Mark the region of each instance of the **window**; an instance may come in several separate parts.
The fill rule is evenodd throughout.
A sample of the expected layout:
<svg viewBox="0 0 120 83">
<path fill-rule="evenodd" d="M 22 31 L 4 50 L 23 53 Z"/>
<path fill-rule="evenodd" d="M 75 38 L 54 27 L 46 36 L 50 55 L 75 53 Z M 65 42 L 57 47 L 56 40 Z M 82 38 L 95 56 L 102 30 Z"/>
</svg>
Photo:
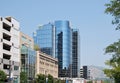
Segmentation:
<svg viewBox="0 0 120 83">
<path fill-rule="evenodd" d="M 10 65 L 4 64 L 3 67 L 3 69 L 9 69 L 10 67 Z"/>
<path fill-rule="evenodd" d="M 7 59 L 10 60 L 11 56 L 12 55 L 10 55 L 3 53 L 3 59 Z"/>
<path fill-rule="evenodd" d="M 8 30 L 6 31 L 10 31 L 11 30 L 11 26 L 10 26 L 5 23 L 3 23 L 3 29 Z"/>
<path fill-rule="evenodd" d="M 23 36 L 22 37 L 22 41 L 26 41 L 27 38 Z"/>
<path fill-rule="evenodd" d="M 8 34 L 3 33 L 3 39 L 10 41 L 11 37 L 12 36 L 6 35 Z"/>
<path fill-rule="evenodd" d="M 11 47 L 10 45 L 3 43 L 3 49 L 6 50 L 10 51 Z"/>
<path fill-rule="evenodd" d="M 3 20 L 1 17 L 1 22 Z"/>
<path fill-rule="evenodd" d="M 14 70 L 18 70 L 20 68 L 18 66 L 14 66 Z"/>
</svg>

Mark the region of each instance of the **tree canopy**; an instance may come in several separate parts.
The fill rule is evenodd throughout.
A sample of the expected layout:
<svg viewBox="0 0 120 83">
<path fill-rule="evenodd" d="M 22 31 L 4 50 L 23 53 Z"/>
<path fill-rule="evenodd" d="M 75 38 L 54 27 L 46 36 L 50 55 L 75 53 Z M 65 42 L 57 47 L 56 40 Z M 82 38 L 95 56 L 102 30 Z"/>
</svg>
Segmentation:
<svg viewBox="0 0 120 83">
<path fill-rule="evenodd" d="M 20 83 L 26 83 L 27 81 L 27 73 L 25 72 L 21 72 L 20 75 Z"/>
<path fill-rule="evenodd" d="M 46 83 L 46 76 L 43 74 L 38 74 L 36 79 L 36 83 Z"/>
<path fill-rule="evenodd" d="M 110 69 L 105 69 L 104 72 L 107 76 L 114 79 L 115 83 L 120 83 L 120 40 L 116 42 L 115 42 L 112 44 L 106 47 L 105 52 L 106 53 L 112 55 L 112 58 L 111 59 L 106 61 L 106 65 L 108 65 L 112 68 Z M 112 15 L 114 18 L 114 20 L 112 20 L 112 24 L 116 24 L 117 25 L 116 30 L 120 30 L 120 0 L 111 0 L 109 1 L 111 2 L 104 5 L 108 8 L 105 9 L 105 13 Z"/>
<path fill-rule="evenodd" d="M 105 69 L 104 72 L 107 76 L 114 79 L 115 81 L 115 83 L 120 83 L 120 40 L 117 42 L 115 42 L 107 47 L 106 48 L 105 53 L 107 53 L 113 56 L 112 57 L 111 59 L 106 61 L 106 65 L 108 65 L 112 68 L 110 69 Z"/>
<path fill-rule="evenodd" d="M 107 7 L 105 11 L 105 13 L 110 14 L 114 17 L 114 21 L 113 19 L 112 24 L 117 24 L 116 30 L 120 29 L 120 0 L 110 0 L 110 3 L 105 4 L 106 8 Z"/>
<path fill-rule="evenodd" d="M 4 82 L 7 77 L 6 73 L 4 71 L 0 70 L 0 82 Z"/>
<path fill-rule="evenodd" d="M 34 45 L 34 50 L 39 51 L 40 49 L 39 45 L 35 44 Z"/>
<path fill-rule="evenodd" d="M 48 83 L 53 83 L 54 81 L 54 80 L 53 76 L 49 74 L 48 77 Z"/>
</svg>

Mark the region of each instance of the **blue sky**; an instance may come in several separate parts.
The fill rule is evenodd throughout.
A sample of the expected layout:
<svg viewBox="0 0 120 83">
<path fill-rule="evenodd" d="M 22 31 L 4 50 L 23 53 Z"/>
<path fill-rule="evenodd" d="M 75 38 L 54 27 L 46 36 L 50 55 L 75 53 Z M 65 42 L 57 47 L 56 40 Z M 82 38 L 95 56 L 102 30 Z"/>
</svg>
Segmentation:
<svg viewBox="0 0 120 83">
<path fill-rule="evenodd" d="M 20 22 L 21 26 L 21 31 L 31 36 L 32 36 L 33 31 L 35 31 L 39 25 L 45 24 L 49 22 L 53 22 L 56 20 L 69 20 L 72 28 L 79 28 L 80 32 L 81 42 L 81 65 L 92 65 L 101 66 L 105 67 L 104 63 L 105 61 L 106 60 L 110 58 L 110 56 L 104 55 L 104 53 L 105 47 L 117 40 L 119 39 L 119 31 L 115 31 L 115 26 L 111 24 L 111 20 L 113 19 L 110 15 L 106 15 L 104 12 L 105 8 L 104 4 L 108 2 L 110 0 L 1 0 L 0 3 L 0 16 L 4 17 L 9 16 L 11 16 L 15 18 Z"/>
</svg>

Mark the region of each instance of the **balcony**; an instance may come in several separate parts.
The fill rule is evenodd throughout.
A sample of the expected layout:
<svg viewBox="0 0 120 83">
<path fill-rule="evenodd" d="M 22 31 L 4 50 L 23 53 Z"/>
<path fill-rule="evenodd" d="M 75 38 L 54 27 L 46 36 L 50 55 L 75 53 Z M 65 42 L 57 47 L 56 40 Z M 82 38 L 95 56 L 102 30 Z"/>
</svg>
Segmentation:
<svg viewBox="0 0 120 83">
<path fill-rule="evenodd" d="M 3 29 L 4 29 L 10 32 L 11 30 L 11 26 L 3 22 Z"/>
<path fill-rule="evenodd" d="M 7 59 L 3 59 L 3 63 L 9 65 L 9 60 Z"/>
<path fill-rule="evenodd" d="M 10 55 L 3 53 L 3 59 L 5 59 L 10 60 L 11 59 L 11 55 Z"/>
<path fill-rule="evenodd" d="M 3 43 L 8 44 L 10 46 L 12 46 L 12 42 L 9 41 L 5 39 L 3 39 Z"/>
<path fill-rule="evenodd" d="M 11 36 L 11 32 L 5 29 L 1 30 L 4 32 L 2 33 L 9 34 L 7 35 Z"/>
<path fill-rule="evenodd" d="M 9 75 L 9 70 L 4 69 L 3 71 L 8 75 Z"/>
<path fill-rule="evenodd" d="M 12 55 L 12 53 L 10 51 L 6 50 L 3 49 L 3 53 L 10 55 Z"/>
<path fill-rule="evenodd" d="M 7 24 L 8 25 L 12 26 L 11 22 L 6 19 L 3 18 L 3 22 Z"/>
</svg>

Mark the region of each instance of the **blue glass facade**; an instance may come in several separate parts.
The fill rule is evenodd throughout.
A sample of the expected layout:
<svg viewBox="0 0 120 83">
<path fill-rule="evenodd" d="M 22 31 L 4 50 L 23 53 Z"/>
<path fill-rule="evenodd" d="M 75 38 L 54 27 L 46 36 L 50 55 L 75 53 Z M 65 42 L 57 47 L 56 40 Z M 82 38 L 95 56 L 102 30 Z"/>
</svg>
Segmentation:
<svg viewBox="0 0 120 83">
<path fill-rule="evenodd" d="M 44 25 L 39 27 L 39 28 L 36 32 L 36 36 L 34 36 L 34 40 L 37 45 L 39 45 L 40 49 L 42 52 L 52 56 L 55 57 L 55 52 L 54 48 L 55 50 L 54 39 L 55 39 L 54 34 L 55 30 L 54 32 L 54 26 L 53 25 L 49 23 L 49 24 Z"/>
<path fill-rule="evenodd" d="M 55 21 L 54 24 L 49 24 L 51 23 L 42 26 L 40 27 L 39 28 L 36 32 L 36 36 L 34 36 L 34 39 L 35 43 L 39 45 L 42 52 L 47 53 L 47 54 L 55 57 L 58 58 L 58 68 L 59 66 L 58 71 L 59 71 L 58 73 L 59 77 L 80 77 L 78 76 L 80 68 L 78 67 L 80 67 L 79 52 L 78 53 L 79 45 L 79 38 L 78 34 L 79 32 L 75 30 L 71 29 L 69 22 L 70 21 Z M 75 61 L 76 60 L 78 61 Z M 73 66 L 74 65 L 76 66 Z"/>
<path fill-rule="evenodd" d="M 59 71 L 59 77 L 71 77 L 71 69 L 70 71 L 71 67 L 71 56 L 72 52 L 71 47 L 72 49 L 71 40 L 72 42 L 71 37 L 71 29 L 69 25 L 69 21 L 55 21 L 56 33 L 56 55 L 58 58 L 59 69 L 58 67 Z"/>
</svg>

